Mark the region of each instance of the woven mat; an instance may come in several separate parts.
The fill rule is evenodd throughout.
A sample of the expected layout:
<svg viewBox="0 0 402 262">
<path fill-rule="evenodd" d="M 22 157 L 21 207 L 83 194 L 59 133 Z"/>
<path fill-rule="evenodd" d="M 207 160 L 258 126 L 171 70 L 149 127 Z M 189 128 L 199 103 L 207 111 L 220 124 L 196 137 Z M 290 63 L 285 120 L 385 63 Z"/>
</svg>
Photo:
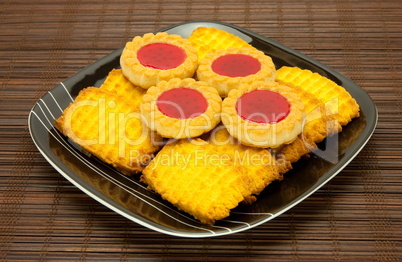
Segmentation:
<svg viewBox="0 0 402 262">
<path fill-rule="evenodd" d="M 172 260 L 220 260 L 241 261 L 259 259 L 272 261 L 281 260 L 323 260 L 370 261 L 379 260 L 394 261 L 401 260 L 402 221 L 402 149 L 401 85 L 402 79 L 402 8 L 398 1 L 323 0 L 318 2 L 309 0 L 257 1 L 138 1 L 118 0 L 114 1 L 44 0 L 5 0 L 0 3 L 0 261 L 114 261 L 150 258 Z M 136 224 L 106 208 L 76 188 L 47 163 L 33 144 L 27 126 L 27 116 L 33 104 L 50 89 L 85 66 L 121 47 L 131 37 L 189 20 L 217 20 L 241 26 L 278 41 L 329 65 L 355 81 L 370 94 L 379 109 L 379 122 L 375 133 L 361 153 L 337 176 L 317 192 L 297 206 L 275 219 L 248 231 L 218 238 L 188 239 L 163 235 Z"/>
</svg>

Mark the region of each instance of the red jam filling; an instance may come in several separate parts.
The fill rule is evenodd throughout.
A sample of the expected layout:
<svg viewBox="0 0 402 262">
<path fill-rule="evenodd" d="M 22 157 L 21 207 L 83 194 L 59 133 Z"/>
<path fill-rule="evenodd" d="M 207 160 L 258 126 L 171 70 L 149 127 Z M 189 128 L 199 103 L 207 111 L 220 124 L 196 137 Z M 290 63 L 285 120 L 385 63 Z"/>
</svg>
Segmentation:
<svg viewBox="0 0 402 262">
<path fill-rule="evenodd" d="M 175 68 L 182 64 L 186 60 L 186 55 L 185 51 L 181 48 L 174 45 L 163 43 L 154 43 L 141 47 L 137 54 L 137 58 L 141 64 L 147 67 L 155 69 L 164 70 Z"/>
<path fill-rule="evenodd" d="M 255 90 L 241 96 L 238 100 L 236 104 L 236 110 L 239 116 L 248 121 L 257 123 L 262 124 L 274 124 L 279 122 L 286 118 L 290 111 L 290 105 L 286 98 L 279 93 L 267 90 Z"/>
<path fill-rule="evenodd" d="M 158 97 L 157 102 L 158 109 L 165 115 L 169 117 L 180 119 L 185 119 L 197 117 L 205 112 L 208 106 L 207 100 L 204 97 L 199 91 L 192 89 L 183 87 L 179 87 L 164 92 Z"/>
<path fill-rule="evenodd" d="M 256 59 L 250 56 L 242 54 L 230 54 L 219 57 L 212 64 L 212 70 L 216 73 L 220 75 L 231 77 L 243 77 L 257 73 L 261 68 L 260 62 Z"/>
</svg>

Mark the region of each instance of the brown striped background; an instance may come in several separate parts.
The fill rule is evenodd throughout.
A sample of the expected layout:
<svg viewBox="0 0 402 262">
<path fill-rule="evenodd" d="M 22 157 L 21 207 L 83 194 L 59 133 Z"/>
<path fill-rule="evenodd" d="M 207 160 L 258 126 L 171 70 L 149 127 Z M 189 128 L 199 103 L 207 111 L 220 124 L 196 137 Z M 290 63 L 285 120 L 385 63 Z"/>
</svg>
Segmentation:
<svg viewBox="0 0 402 262">
<path fill-rule="evenodd" d="M 117 0 L 113 1 L 77 0 L 1 0 L 0 6 L 0 261 L 117 261 L 146 260 L 291 261 L 402 261 L 402 119 L 401 115 L 402 49 L 402 8 L 398 0 L 379 1 L 339 0 L 217 1 Z M 379 109 L 379 123 L 374 135 L 362 152 L 332 181 L 299 205 L 272 221 L 245 232 L 222 237 L 205 239 L 185 239 L 163 235 L 140 226 L 107 209 L 73 186 L 53 169 L 35 148 L 27 129 L 27 116 L 34 103 L 50 89 L 85 66 L 121 47 L 131 37 L 189 20 L 216 20 L 236 24 L 283 43 L 332 67 L 354 80 L 370 94 Z"/>
</svg>

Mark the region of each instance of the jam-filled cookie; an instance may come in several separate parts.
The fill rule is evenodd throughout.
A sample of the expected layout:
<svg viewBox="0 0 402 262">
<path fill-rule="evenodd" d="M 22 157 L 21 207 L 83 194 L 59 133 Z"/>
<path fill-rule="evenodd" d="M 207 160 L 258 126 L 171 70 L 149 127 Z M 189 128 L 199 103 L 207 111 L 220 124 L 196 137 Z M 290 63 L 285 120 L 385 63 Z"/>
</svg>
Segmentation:
<svg viewBox="0 0 402 262">
<path fill-rule="evenodd" d="M 238 139 L 241 143 L 245 145 L 266 148 L 276 148 L 283 144 L 292 143 L 302 131 L 302 127 L 304 119 L 304 106 L 297 94 L 296 95 L 290 87 L 280 85 L 276 82 L 265 82 L 259 81 L 251 84 L 242 84 L 237 90 L 232 90 L 222 104 L 222 121 L 232 136 Z"/>
<path fill-rule="evenodd" d="M 156 34 L 148 33 L 141 37 L 137 36 L 130 42 L 128 42 L 122 52 L 120 63 L 123 74 L 133 83 L 145 89 L 155 85 L 159 82 L 163 80 L 167 81 L 173 78 L 179 78 L 183 79 L 193 76 L 198 65 L 198 61 L 197 51 L 190 41 L 178 35 L 170 35 L 165 32 L 161 32 Z"/>
<path fill-rule="evenodd" d="M 206 82 L 217 89 L 222 97 L 226 97 L 231 90 L 238 88 L 239 84 L 246 83 L 252 84 L 250 83 L 257 81 L 271 81 L 275 80 L 276 74 L 276 69 L 271 57 L 267 56 L 262 52 L 253 48 L 248 47 L 236 48 L 220 49 L 210 53 L 204 59 L 199 62 L 199 66 L 196 73 L 198 80 Z"/>
<path fill-rule="evenodd" d="M 147 125 L 162 136 L 168 138 L 178 138 L 176 139 L 196 137 L 213 129 L 220 121 L 221 103 L 222 101 L 216 89 L 201 81 L 197 81 L 191 78 L 183 79 L 176 78 L 169 81 L 163 81 L 147 90 L 147 94 L 144 95 L 141 106 L 141 112 L 145 118 Z"/>
</svg>

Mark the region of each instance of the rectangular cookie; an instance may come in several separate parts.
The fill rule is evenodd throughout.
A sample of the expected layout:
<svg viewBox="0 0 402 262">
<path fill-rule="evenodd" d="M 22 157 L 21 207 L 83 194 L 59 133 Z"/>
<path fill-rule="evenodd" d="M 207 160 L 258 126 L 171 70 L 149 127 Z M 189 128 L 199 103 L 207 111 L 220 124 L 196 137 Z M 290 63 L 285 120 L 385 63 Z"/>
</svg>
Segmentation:
<svg viewBox="0 0 402 262">
<path fill-rule="evenodd" d="M 147 184 L 151 190 L 155 191 L 178 208 L 190 214 L 203 223 L 212 225 L 217 220 L 223 219 L 230 215 L 230 210 L 238 206 L 240 202 L 248 202 L 254 198 L 254 194 L 258 194 L 270 181 L 279 176 L 273 162 L 271 168 L 267 165 L 266 174 L 258 174 L 252 167 L 237 161 L 231 151 L 224 151 L 222 147 L 198 138 L 192 140 L 184 139 L 169 144 L 164 147 L 144 170 L 141 180 Z"/>
<path fill-rule="evenodd" d="M 140 106 L 142 97 L 146 92 L 146 90 L 140 87 L 135 85 L 128 80 L 123 74 L 121 69 L 112 69 L 109 73 L 103 84 L 100 87 L 101 89 L 115 92 L 123 97 L 136 108 L 136 111 L 140 112 Z"/>
<path fill-rule="evenodd" d="M 126 101 L 123 97 L 118 95 L 114 92 L 94 87 L 89 87 L 80 91 L 74 102 L 69 105 L 63 112 L 61 116 L 55 120 L 55 127 L 66 136 L 86 150 L 103 161 L 111 165 L 124 174 L 129 175 L 135 174 L 142 171 L 144 167 L 151 159 L 153 153 L 159 149 L 158 143 L 162 140 L 159 136 L 151 132 L 140 120 L 140 116 L 135 105 Z"/>
</svg>

